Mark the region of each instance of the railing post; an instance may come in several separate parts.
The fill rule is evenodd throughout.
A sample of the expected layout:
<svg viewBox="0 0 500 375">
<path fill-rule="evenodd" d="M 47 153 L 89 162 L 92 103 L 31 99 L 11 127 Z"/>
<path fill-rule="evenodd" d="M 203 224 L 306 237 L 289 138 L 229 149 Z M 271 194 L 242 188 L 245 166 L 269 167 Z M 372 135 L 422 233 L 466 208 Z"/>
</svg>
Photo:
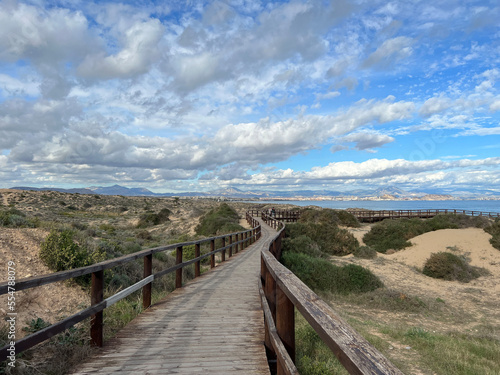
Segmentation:
<svg viewBox="0 0 500 375">
<path fill-rule="evenodd" d="M 240 251 L 243 251 L 244 247 L 244 233 L 241 233 L 240 236 L 240 240 L 241 242 L 239 246 L 240 246 Z"/>
<path fill-rule="evenodd" d="M 232 247 L 233 239 L 233 235 L 230 235 L 229 238 L 229 246 L 230 244 L 229 251 L 229 257 L 230 259 L 233 255 L 233 245 Z"/>
<path fill-rule="evenodd" d="M 195 262 L 195 277 L 199 277 L 201 273 L 200 270 L 200 262 L 199 260 Z M 195 246 L 195 258 L 200 257 L 201 254 L 200 249 L 200 243 L 196 243 Z"/>
<path fill-rule="evenodd" d="M 276 326 L 277 332 L 280 337 L 292 360 L 295 364 L 295 325 L 294 306 L 293 304 L 277 284 L 276 291 L 276 299 L 277 303 L 276 308 Z M 278 375 L 285 374 L 282 368 L 278 364 Z"/>
<path fill-rule="evenodd" d="M 222 250 L 221 255 L 221 262 L 224 262 L 225 260 L 226 250 L 224 250 L 226 249 Z M 224 248 L 226 245 L 226 238 L 224 237 L 222 237 L 222 247 Z"/>
<path fill-rule="evenodd" d="M 239 243 L 238 245 L 239 238 L 239 234 L 237 234 L 235 235 L 235 239 L 236 245 L 234 246 L 235 248 L 235 253 L 239 253 L 238 252 Z"/>
<path fill-rule="evenodd" d="M 147 309 L 151 304 L 152 286 L 152 282 L 149 283 L 143 286 L 142 290 L 143 304 L 143 309 Z M 144 268 L 143 273 L 144 279 L 152 274 L 152 254 L 151 254 L 144 257 Z"/>
<path fill-rule="evenodd" d="M 215 254 L 211 254 L 211 268 L 214 268 L 215 266 Z M 211 251 L 212 253 L 215 249 L 215 241 L 213 238 L 211 241 L 210 249 L 211 247 Z"/>
<path fill-rule="evenodd" d="M 103 347 L 103 311 L 100 311 L 95 314 L 91 316 L 91 345 L 99 347 Z M 91 306 L 99 303 L 103 301 L 104 278 L 104 274 L 103 270 L 92 272 L 91 291 Z"/>
<path fill-rule="evenodd" d="M 176 270 L 175 289 L 183 287 L 182 286 L 182 267 Z M 180 246 L 176 248 L 176 264 L 181 264 L 183 260 L 182 254 L 183 250 L 183 246 Z"/>
</svg>

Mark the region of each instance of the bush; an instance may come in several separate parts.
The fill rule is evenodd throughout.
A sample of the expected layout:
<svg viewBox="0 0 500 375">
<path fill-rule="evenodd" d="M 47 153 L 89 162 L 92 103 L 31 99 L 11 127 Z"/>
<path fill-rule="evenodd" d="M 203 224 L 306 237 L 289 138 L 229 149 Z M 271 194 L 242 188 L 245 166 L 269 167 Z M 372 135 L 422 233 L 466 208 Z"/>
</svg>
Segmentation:
<svg viewBox="0 0 500 375">
<path fill-rule="evenodd" d="M 357 258 L 368 259 L 372 259 L 376 257 L 378 252 L 374 249 L 368 246 L 360 246 L 360 247 L 355 250 L 354 249 L 353 255 Z"/>
<path fill-rule="evenodd" d="M 300 214 L 299 222 L 306 223 L 318 223 L 322 224 L 343 225 L 350 227 L 359 227 L 360 224 L 356 217 L 350 213 L 346 211 L 339 210 L 325 209 L 320 210 L 307 208 L 309 209 L 302 210 Z"/>
<path fill-rule="evenodd" d="M 308 237 L 318 245 L 321 252 L 330 255 L 340 256 L 350 254 L 359 246 L 359 242 L 357 240 L 350 232 L 345 229 L 338 228 L 335 224 L 327 223 L 306 223 L 298 222 L 300 223 L 289 224 L 285 227 L 287 237 L 295 238 L 304 235 Z"/>
<path fill-rule="evenodd" d="M 282 248 L 284 252 L 296 253 L 300 253 L 308 255 L 312 257 L 322 257 L 327 256 L 320 249 L 316 242 L 315 242 L 309 237 L 305 235 L 301 235 L 294 238 L 284 238 L 282 244 Z"/>
<path fill-rule="evenodd" d="M 84 247 L 81 246 L 73 240 L 74 236 L 74 232 L 67 230 L 60 232 L 56 230 L 52 230 L 46 238 L 41 244 L 41 249 L 39 255 L 42 261 L 53 271 L 62 271 L 87 266 L 106 259 L 104 252 L 99 250 L 93 251 L 89 251 Z"/>
<path fill-rule="evenodd" d="M 467 261 L 467 260 L 454 254 L 446 252 L 433 253 L 425 264 L 423 270 L 423 274 L 430 277 L 453 281 L 460 281 L 466 283 L 482 275 L 479 271 L 478 268 L 470 266 Z"/>
<path fill-rule="evenodd" d="M 26 215 L 20 211 L 14 208 L 4 211 L 0 211 L 0 226 L 17 228 L 24 227 L 34 228 L 39 226 L 39 220 L 36 218 L 26 218 Z"/>
<path fill-rule="evenodd" d="M 466 215 L 445 214 L 441 214 L 429 219 L 423 220 L 418 218 L 406 219 L 388 219 L 374 225 L 370 231 L 363 237 L 363 241 L 377 251 L 383 253 L 390 249 L 399 250 L 412 245 L 408 240 L 419 235 L 432 231 L 443 229 L 454 229 L 470 227 L 483 227 L 488 219 L 480 217 L 470 217 Z"/>
<path fill-rule="evenodd" d="M 492 235 L 492 239 L 491 237 L 490 242 L 492 246 L 499 250 L 500 250 L 500 219 L 496 219 L 494 223 L 483 229 L 488 233 Z"/>
<path fill-rule="evenodd" d="M 143 228 L 155 225 L 158 225 L 170 221 L 169 217 L 171 213 L 170 209 L 164 208 L 157 213 L 155 213 L 149 212 L 142 215 L 141 216 L 137 225 L 137 228 Z"/>
<path fill-rule="evenodd" d="M 354 265 L 349 265 L 342 267 L 336 266 L 324 259 L 314 258 L 304 254 L 294 253 L 284 253 L 281 259 L 282 263 L 308 286 L 315 291 L 331 292 L 340 294 L 361 293 L 371 291 L 383 286 L 382 282 L 373 274 L 368 270 L 360 266 Z"/>
<path fill-rule="evenodd" d="M 200 218 L 200 222 L 195 229 L 197 234 L 205 236 L 212 236 L 217 234 L 221 234 L 234 232 L 243 231 L 243 227 L 239 225 L 239 216 L 236 211 L 227 204 L 223 203 L 217 208 L 211 210 Z"/>
</svg>

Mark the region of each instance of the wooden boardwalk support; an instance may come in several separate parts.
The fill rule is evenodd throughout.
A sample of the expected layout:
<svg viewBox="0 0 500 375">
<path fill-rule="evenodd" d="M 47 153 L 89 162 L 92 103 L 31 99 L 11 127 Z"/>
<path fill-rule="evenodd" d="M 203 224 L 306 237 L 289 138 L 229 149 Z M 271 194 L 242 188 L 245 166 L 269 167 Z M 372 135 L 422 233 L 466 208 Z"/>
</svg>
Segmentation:
<svg viewBox="0 0 500 375">
<path fill-rule="evenodd" d="M 261 239 L 243 251 L 233 255 L 230 259 L 174 291 L 163 300 L 142 313 L 118 333 L 116 337 L 105 343 L 102 349 L 73 372 L 73 374 L 112 373 L 141 374 L 269 374 L 264 342 L 264 325 L 258 285 L 261 253 L 264 248 L 268 248 L 271 240 L 277 233 L 266 225 Z"/>
</svg>

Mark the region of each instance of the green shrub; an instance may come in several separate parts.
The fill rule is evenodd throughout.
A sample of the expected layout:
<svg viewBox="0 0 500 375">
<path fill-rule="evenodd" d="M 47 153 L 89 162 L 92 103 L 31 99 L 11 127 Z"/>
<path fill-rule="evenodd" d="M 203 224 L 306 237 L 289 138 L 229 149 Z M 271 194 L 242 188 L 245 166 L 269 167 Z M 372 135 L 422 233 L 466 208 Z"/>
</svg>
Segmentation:
<svg viewBox="0 0 500 375">
<path fill-rule="evenodd" d="M 500 250 L 500 219 L 496 219 L 494 223 L 484 228 L 484 230 L 488 233 L 492 235 L 492 239 L 491 237 L 490 242 L 492 246 L 499 250 Z"/>
<path fill-rule="evenodd" d="M 317 243 L 315 242 L 309 237 L 305 235 L 299 235 L 298 237 L 290 238 L 284 238 L 282 245 L 282 250 L 285 252 L 302 253 L 314 257 L 324 257 L 325 255 L 320 249 Z"/>
<path fill-rule="evenodd" d="M 446 252 L 432 253 L 430 258 L 426 261 L 423 270 L 423 274 L 432 277 L 452 281 L 468 282 L 482 275 L 476 267 L 469 266 L 467 260 L 454 254 Z"/>
<path fill-rule="evenodd" d="M 368 246 L 360 246 L 360 247 L 354 250 L 353 255 L 357 258 L 368 259 L 372 259 L 376 257 L 378 252 L 374 249 Z"/>
<path fill-rule="evenodd" d="M 239 216 L 236 211 L 227 204 L 223 203 L 218 207 L 211 210 L 200 218 L 200 222 L 195 229 L 197 234 L 205 236 L 242 231 L 244 228 L 239 225 Z"/>
<path fill-rule="evenodd" d="M 373 274 L 368 270 L 360 266 L 354 265 L 349 265 L 342 267 L 336 266 L 324 259 L 314 258 L 304 254 L 285 252 L 282 256 L 281 260 L 283 264 L 313 290 L 318 291 L 329 292 L 341 294 L 360 293 L 371 291 L 383 286 L 382 282 Z"/>
<path fill-rule="evenodd" d="M 321 223 L 306 223 L 298 222 L 300 223 L 288 224 L 286 227 L 286 237 L 295 238 L 304 235 L 308 237 L 318 245 L 321 252 L 330 255 L 340 256 L 350 254 L 359 246 L 359 242 L 357 240 L 350 232 L 345 229 L 338 228 L 335 224 Z"/>
<path fill-rule="evenodd" d="M 33 320 L 27 322 L 28 325 L 22 328 L 23 331 L 31 333 L 37 332 L 51 325 L 51 323 L 45 321 L 41 318 L 39 317 L 36 319 L 31 319 Z"/>
<path fill-rule="evenodd" d="M 419 235 L 432 231 L 443 229 L 454 229 L 470 227 L 483 227 L 488 219 L 481 217 L 470 217 L 466 215 L 445 214 L 441 214 L 429 219 L 420 219 L 416 218 L 408 219 L 388 219 L 374 225 L 370 231 L 363 237 L 363 241 L 377 251 L 383 253 L 390 249 L 399 250 L 412 245 L 408 240 Z"/>
<path fill-rule="evenodd" d="M 60 232 L 53 229 L 42 243 L 39 255 L 42 261 L 53 271 L 62 271 L 87 266 L 106 259 L 104 252 L 99 250 L 91 251 L 75 242 L 74 239 L 74 232 L 67 230 Z M 84 283 L 88 282 L 88 276 L 82 279 L 78 279 Z"/>
<path fill-rule="evenodd" d="M 38 218 L 27 218 L 25 214 L 17 209 L 12 208 L 5 211 L 0 211 L 0 226 L 17 228 L 24 227 L 33 228 L 39 226 L 39 222 Z"/>
<path fill-rule="evenodd" d="M 161 224 L 170 221 L 169 217 L 171 213 L 172 212 L 168 209 L 166 208 L 162 208 L 158 213 L 148 212 L 142 215 L 141 216 L 137 225 L 137 228 L 143 228 L 147 227 Z"/>
<path fill-rule="evenodd" d="M 306 223 L 318 223 L 323 224 L 344 225 L 350 227 L 359 227 L 360 224 L 356 217 L 347 211 L 327 209 L 320 210 L 308 208 L 301 211 L 300 215 L 299 222 Z"/>
</svg>

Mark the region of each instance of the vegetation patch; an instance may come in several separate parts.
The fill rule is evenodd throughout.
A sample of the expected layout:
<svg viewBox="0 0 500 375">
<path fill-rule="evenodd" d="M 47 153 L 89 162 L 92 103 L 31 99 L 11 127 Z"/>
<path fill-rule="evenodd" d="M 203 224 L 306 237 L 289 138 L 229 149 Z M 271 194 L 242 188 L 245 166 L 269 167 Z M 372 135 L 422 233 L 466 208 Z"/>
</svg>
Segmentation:
<svg viewBox="0 0 500 375">
<path fill-rule="evenodd" d="M 46 238 L 41 244 L 39 256 L 44 263 L 53 271 L 62 271 L 91 265 L 91 264 L 105 260 L 106 256 L 105 252 L 97 250 L 92 251 L 74 241 L 74 232 L 70 230 L 64 230 L 60 232 L 56 230 L 52 230 Z M 76 279 L 82 281 L 85 285 L 89 280 L 89 274 Z"/>
<path fill-rule="evenodd" d="M 409 239 L 428 232 L 443 229 L 454 229 L 470 227 L 475 227 L 484 228 L 488 226 L 489 222 L 487 218 L 483 217 L 470 217 L 466 215 L 442 214 L 426 220 L 416 218 L 408 219 L 388 219 L 374 225 L 370 231 L 363 237 L 363 241 L 377 251 L 385 254 L 389 249 L 400 250 L 411 245 Z"/>
<path fill-rule="evenodd" d="M 305 375 L 320 375 L 329 374 L 348 375 L 347 371 L 337 359 L 328 346 L 323 342 L 319 336 L 300 313 L 296 313 L 296 359 L 297 357 L 296 365 L 300 374 Z"/>
<path fill-rule="evenodd" d="M 329 292 L 339 294 L 362 293 L 372 291 L 383 286 L 379 278 L 368 270 L 358 265 L 348 265 L 341 267 L 334 265 L 328 260 L 318 258 L 314 258 L 305 254 L 285 252 L 282 256 L 281 260 L 284 265 L 312 289 L 318 292 Z"/>
<path fill-rule="evenodd" d="M 497 218 L 494 223 L 490 225 L 483 229 L 487 232 L 493 236 L 490 240 L 490 244 L 491 242 L 492 246 L 499 250 L 500 250 L 500 218 Z"/>
<path fill-rule="evenodd" d="M 19 228 L 23 227 L 34 228 L 39 226 L 39 220 L 36 218 L 27 218 L 24 213 L 14 208 L 7 210 L 0 210 L 0 226 L 6 227 Z"/>
<path fill-rule="evenodd" d="M 148 212 L 140 216 L 139 221 L 136 228 L 145 228 L 151 226 L 158 225 L 170 221 L 169 217 L 171 213 L 170 209 L 164 208 L 157 213 L 152 212 Z"/>
<path fill-rule="evenodd" d="M 465 258 L 448 252 L 440 252 L 432 254 L 425 264 L 423 270 L 423 274 L 430 277 L 452 281 L 459 281 L 467 283 L 485 274 L 486 270 L 481 270 L 480 268 L 471 266 Z"/>
<path fill-rule="evenodd" d="M 377 251 L 369 246 L 361 246 L 356 249 L 353 252 L 354 257 L 364 259 L 373 259 L 377 257 Z"/>
<path fill-rule="evenodd" d="M 286 236 L 293 239 L 302 236 L 306 236 L 316 243 L 322 253 L 329 255 L 333 255 L 340 256 L 349 254 L 359 247 L 359 243 L 355 237 L 350 232 L 345 229 L 340 228 L 335 224 L 329 223 L 297 222 L 299 223 L 289 224 L 286 227 Z M 302 252 L 299 248 L 295 252 Z"/>
<path fill-rule="evenodd" d="M 205 236 L 211 236 L 219 234 L 243 231 L 244 229 L 239 223 L 239 215 L 234 209 L 224 202 L 218 207 L 211 210 L 203 216 L 201 217 L 199 225 L 195 229 L 197 234 Z"/>
<path fill-rule="evenodd" d="M 300 215 L 299 222 L 308 222 L 326 224 L 342 225 L 356 228 L 361 226 L 357 218 L 352 214 L 346 211 L 342 210 L 324 209 L 320 210 L 308 208 L 301 211 Z"/>
</svg>

